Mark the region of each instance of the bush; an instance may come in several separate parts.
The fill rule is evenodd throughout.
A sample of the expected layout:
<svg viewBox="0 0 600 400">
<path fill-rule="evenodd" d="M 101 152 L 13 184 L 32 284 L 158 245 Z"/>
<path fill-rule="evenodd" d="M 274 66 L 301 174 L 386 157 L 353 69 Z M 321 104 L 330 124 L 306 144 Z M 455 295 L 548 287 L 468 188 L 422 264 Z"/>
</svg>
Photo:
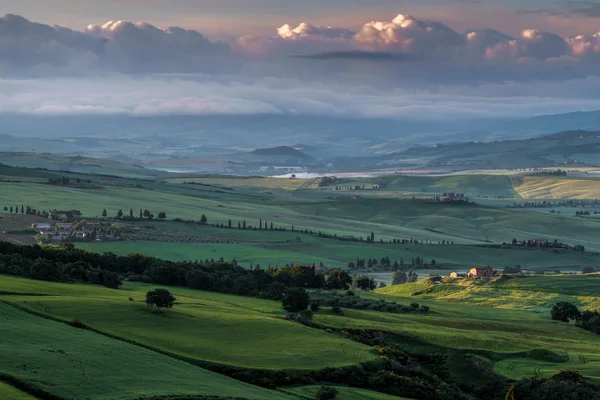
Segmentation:
<svg viewBox="0 0 600 400">
<path fill-rule="evenodd" d="M 332 312 L 339 315 L 344 315 L 344 313 L 342 309 L 338 306 L 333 306 L 332 308 Z"/>
<path fill-rule="evenodd" d="M 355 295 L 354 291 L 350 290 L 349 290 L 345 293 L 347 297 L 348 296 L 355 296 Z"/>
<path fill-rule="evenodd" d="M 300 311 L 298 314 L 300 317 L 306 320 L 312 320 L 313 316 L 313 311 L 310 310 L 310 309 L 307 309 Z"/>
<path fill-rule="evenodd" d="M 320 309 L 321 308 L 319 303 L 312 301 L 310 305 L 310 310 L 313 312 L 318 312 Z"/>
<path fill-rule="evenodd" d="M 306 291 L 302 288 L 293 288 L 286 290 L 285 295 L 282 301 L 283 306 L 286 311 L 294 313 L 305 310 L 309 305 L 309 297 Z"/>
<path fill-rule="evenodd" d="M 317 400 L 336 400 L 337 398 L 338 392 L 336 388 L 323 386 L 316 392 L 315 398 Z"/>
<path fill-rule="evenodd" d="M 413 310 L 417 310 L 419 308 L 419 304 L 417 303 L 411 303 L 410 306 Z"/>
<path fill-rule="evenodd" d="M 584 268 L 583 267 L 582 274 L 590 274 L 595 272 L 595 269 L 593 267 L 589 266 Z"/>
<path fill-rule="evenodd" d="M 573 320 L 579 317 L 580 313 L 577 307 L 571 303 L 565 302 L 559 302 L 554 305 L 551 311 L 551 316 L 553 320 L 557 320 L 569 323 L 569 320 Z"/>
<path fill-rule="evenodd" d="M 87 329 L 87 327 L 84 323 L 77 319 L 75 319 L 67 323 L 70 325 L 70 326 L 81 329 Z"/>
</svg>

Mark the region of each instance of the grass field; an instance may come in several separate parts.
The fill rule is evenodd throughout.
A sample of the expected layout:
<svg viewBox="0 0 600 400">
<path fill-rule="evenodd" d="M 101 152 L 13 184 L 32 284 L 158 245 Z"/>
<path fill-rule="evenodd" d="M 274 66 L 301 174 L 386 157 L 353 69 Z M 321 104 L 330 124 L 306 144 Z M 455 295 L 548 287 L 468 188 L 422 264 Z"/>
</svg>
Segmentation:
<svg viewBox="0 0 600 400">
<path fill-rule="evenodd" d="M 0 382 L 0 394 L 2 395 L 2 399 L 7 400 L 36 400 L 36 398 L 6 383 Z"/>
<path fill-rule="evenodd" d="M 600 179 L 580 177 L 555 177 L 533 176 L 527 176 L 513 179 L 516 192 L 524 199 L 540 200 L 557 199 L 600 199 Z"/>
<path fill-rule="evenodd" d="M 336 386 L 338 393 L 337 400 L 409 400 L 409 399 L 361 389 Z M 307 386 L 303 387 L 299 387 L 291 389 L 287 389 L 286 392 L 303 396 L 307 398 L 313 399 L 316 393 L 321 386 Z"/>
<path fill-rule="evenodd" d="M 375 355 L 370 348 L 347 340 L 282 319 L 281 303 L 272 301 L 175 288 L 171 289 L 177 300 L 177 304 L 173 309 L 157 315 L 144 304 L 145 293 L 152 287 L 140 284 L 126 284 L 123 289 L 117 291 L 103 290 L 92 286 L 80 285 L 54 285 L 50 287 L 45 283 L 12 278 L 1 278 L 0 290 L 28 293 L 47 293 L 60 295 L 29 299 L 17 296 L 6 298 L 23 306 L 67 320 L 78 319 L 96 329 L 127 338 L 179 355 L 216 363 L 252 368 L 281 369 L 312 369 L 344 366 L 375 359 Z M 129 296 L 137 301 L 128 301 Z"/>
<path fill-rule="evenodd" d="M 157 353 L 85 330 L 75 328 L 23 312 L 5 304 L 0 304 L 0 312 L 10 323 L 0 325 L 0 350 L 3 355 L 0 371 L 58 396 L 70 399 L 132 399 L 140 396 L 191 395 L 237 396 L 259 400 L 270 398 L 287 399 L 285 395 L 259 388 L 239 382 Z"/>
</svg>

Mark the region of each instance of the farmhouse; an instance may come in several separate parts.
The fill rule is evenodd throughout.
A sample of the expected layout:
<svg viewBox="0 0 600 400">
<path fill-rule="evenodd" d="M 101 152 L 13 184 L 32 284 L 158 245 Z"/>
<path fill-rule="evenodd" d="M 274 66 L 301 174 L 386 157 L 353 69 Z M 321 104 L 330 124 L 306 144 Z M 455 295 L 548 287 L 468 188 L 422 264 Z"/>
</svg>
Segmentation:
<svg viewBox="0 0 600 400">
<path fill-rule="evenodd" d="M 466 272 L 452 272 L 450 275 L 451 278 L 464 278 L 468 276 L 468 273 Z"/>
<path fill-rule="evenodd" d="M 494 277 L 495 275 L 495 271 L 493 268 L 489 267 L 479 267 L 477 268 L 473 268 L 469 271 L 468 276 L 470 278 L 490 277 Z"/>
<path fill-rule="evenodd" d="M 537 239 L 532 239 L 532 242 L 538 245 L 545 245 L 549 242 L 547 238 L 535 238 Z"/>
<path fill-rule="evenodd" d="M 32 223 L 32 228 L 41 230 L 45 230 L 50 229 L 52 225 L 49 223 L 34 223 L 33 225 Z"/>
<path fill-rule="evenodd" d="M 48 217 L 51 219 L 58 219 L 71 218 L 74 216 L 80 216 L 82 215 L 80 211 L 78 210 L 68 210 L 64 211 L 60 210 L 52 210 L 48 213 Z"/>
<path fill-rule="evenodd" d="M 64 231 L 71 232 L 73 229 L 73 224 L 71 223 L 58 223 L 57 222 L 56 227 L 58 231 Z"/>
</svg>

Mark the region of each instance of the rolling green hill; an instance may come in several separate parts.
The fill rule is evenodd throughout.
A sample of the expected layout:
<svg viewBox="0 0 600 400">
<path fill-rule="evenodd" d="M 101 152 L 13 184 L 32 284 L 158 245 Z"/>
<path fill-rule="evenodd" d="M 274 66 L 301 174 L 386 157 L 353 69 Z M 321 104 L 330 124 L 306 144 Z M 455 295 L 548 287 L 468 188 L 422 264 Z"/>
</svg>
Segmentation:
<svg viewBox="0 0 600 400">
<path fill-rule="evenodd" d="M 143 348 L 108 338 L 90 331 L 78 329 L 71 326 L 32 315 L 1 303 L 0 310 L 4 318 L 11 322 L 0 325 L 0 350 L 4 356 L 0 372 L 12 376 L 29 385 L 65 399 L 132 399 L 144 396 L 191 395 L 238 396 L 243 398 L 261 400 L 266 398 L 287 399 L 286 395 L 247 385 Z"/>
<path fill-rule="evenodd" d="M 280 303 L 265 300 L 216 294 L 184 289 L 172 289 L 178 303 L 174 309 L 158 316 L 149 311 L 144 302 L 145 293 L 149 290 L 147 285 L 129 284 L 120 291 L 108 291 L 85 285 L 70 285 L 66 293 L 64 284 L 51 287 L 45 284 L 19 279 L 3 278 L 0 282 L 0 290 L 32 293 L 55 293 L 60 295 L 36 298 L 34 302 L 22 297 L 6 297 L 11 301 L 17 301 L 20 305 L 69 321 L 77 318 L 95 329 L 139 342 L 172 353 L 204 361 L 250 368 L 281 369 L 317 369 L 327 367 L 337 367 L 372 360 L 375 356 L 368 347 L 341 339 L 282 319 Z M 127 301 L 130 297 L 138 301 Z"/>
</svg>

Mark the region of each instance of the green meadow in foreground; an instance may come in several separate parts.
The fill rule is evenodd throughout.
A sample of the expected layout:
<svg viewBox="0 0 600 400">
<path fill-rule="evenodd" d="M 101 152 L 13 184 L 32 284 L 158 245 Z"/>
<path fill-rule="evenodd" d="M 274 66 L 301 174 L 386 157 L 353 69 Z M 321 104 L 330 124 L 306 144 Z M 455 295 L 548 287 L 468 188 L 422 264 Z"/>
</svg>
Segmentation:
<svg viewBox="0 0 600 400">
<path fill-rule="evenodd" d="M 79 329 L 71 326 L 32 315 L 5 304 L 0 304 L 0 313 L 9 323 L 0 324 L 0 351 L 3 355 L 0 371 L 52 394 L 71 399 L 131 399 L 145 396 L 190 395 L 240 396 L 249 399 L 262 400 L 266 398 L 287 399 L 286 395 L 245 384 L 172 358 L 86 330 Z"/>
<path fill-rule="evenodd" d="M 565 323 L 550 320 L 549 310 L 553 303 L 549 301 L 544 307 L 536 306 L 536 300 L 531 300 L 529 309 L 522 307 L 523 296 L 517 293 L 510 304 L 506 293 L 506 304 L 499 308 L 495 299 L 501 289 L 487 288 L 487 302 L 473 302 L 467 297 L 460 299 L 446 298 L 454 294 L 482 290 L 487 286 L 472 287 L 457 285 L 453 289 L 413 296 L 411 291 L 427 289 L 427 282 L 394 286 L 371 293 L 359 292 L 360 297 L 408 304 L 414 302 L 431 307 L 431 312 L 426 315 L 417 313 L 397 314 L 363 310 L 343 309 L 343 315 L 334 314 L 327 306 L 314 315 L 314 321 L 343 333 L 334 334 L 281 319 L 281 302 L 170 287 L 177 300 L 174 308 L 158 315 L 143 305 L 144 294 L 155 285 L 127 283 L 119 291 L 89 285 L 49 283 L 10 277 L 0 277 L 0 291 L 22 293 L 1 295 L 0 299 L 67 321 L 79 319 L 94 329 L 141 343 L 165 351 L 199 360 L 252 368 L 285 369 L 314 369 L 355 364 L 377 358 L 373 349 L 349 339 L 342 331 L 346 329 L 359 329 L 383 331 L 395 335 L 393 340 L 410 354 L 421 355 L 443 352 L 460 356 L 473 354 L 485 361 L 489 369 L 502 376 L 515 379 L 535 375 L 535 371 L 547 377 L 557 370 L 567 368 L 578 369 L 591 378 L 600 379 L 600 336 Z M 533 299 L 538 296 L 554 295 L 563 300 L 577 300 L 577 295 L 547 292 L 561 285 L 566 293 L 574 282 L 582 282 L 580 276 L 541 276 L 524 279 L 523 291 Z M 462 368 L 450 364 L 450 373 L 457 379 L 466 379 Z M 595 291 L 596 280 L 592 277 L 586 291 Z M 26 296 L 26 294 L 45 294 L 49 296 Z"/>
<path fill-rule="evenodd" d="M 35 398 L 24 392 L 6 383 L 0 382 L 0 394 L 2 394 L 2 399 L 7 400 L 36 400 Z"/>
<path fill-rule="evenodd" d="M 177 300 L 176 306 L 167 312 L 156 314 L 144 304 L 145 294 L 152 286 L 140 284 L 127 284 L 120 290 L 104 290 L 90 285 L 58 285 L 53 289 L 46 287 L 47 283 L 11 278 L 1 278 L 0 290 L 10 290 L 23 293 L 55 293 L 60 295 L 31 298 L 22 296 L 5 296 L 3 297 L 22 306 L 69 321 L 76 319 L 95 329 L 139 342 L 172 353 L 204 361 L 250 368 L 283 369 L 316 369 L 349 365 L 375 359 L 375 355 L 370 347 L 282 319 L 281 303 L 273 301 L 177 288 L 170 288 Z"/>
</svg>

